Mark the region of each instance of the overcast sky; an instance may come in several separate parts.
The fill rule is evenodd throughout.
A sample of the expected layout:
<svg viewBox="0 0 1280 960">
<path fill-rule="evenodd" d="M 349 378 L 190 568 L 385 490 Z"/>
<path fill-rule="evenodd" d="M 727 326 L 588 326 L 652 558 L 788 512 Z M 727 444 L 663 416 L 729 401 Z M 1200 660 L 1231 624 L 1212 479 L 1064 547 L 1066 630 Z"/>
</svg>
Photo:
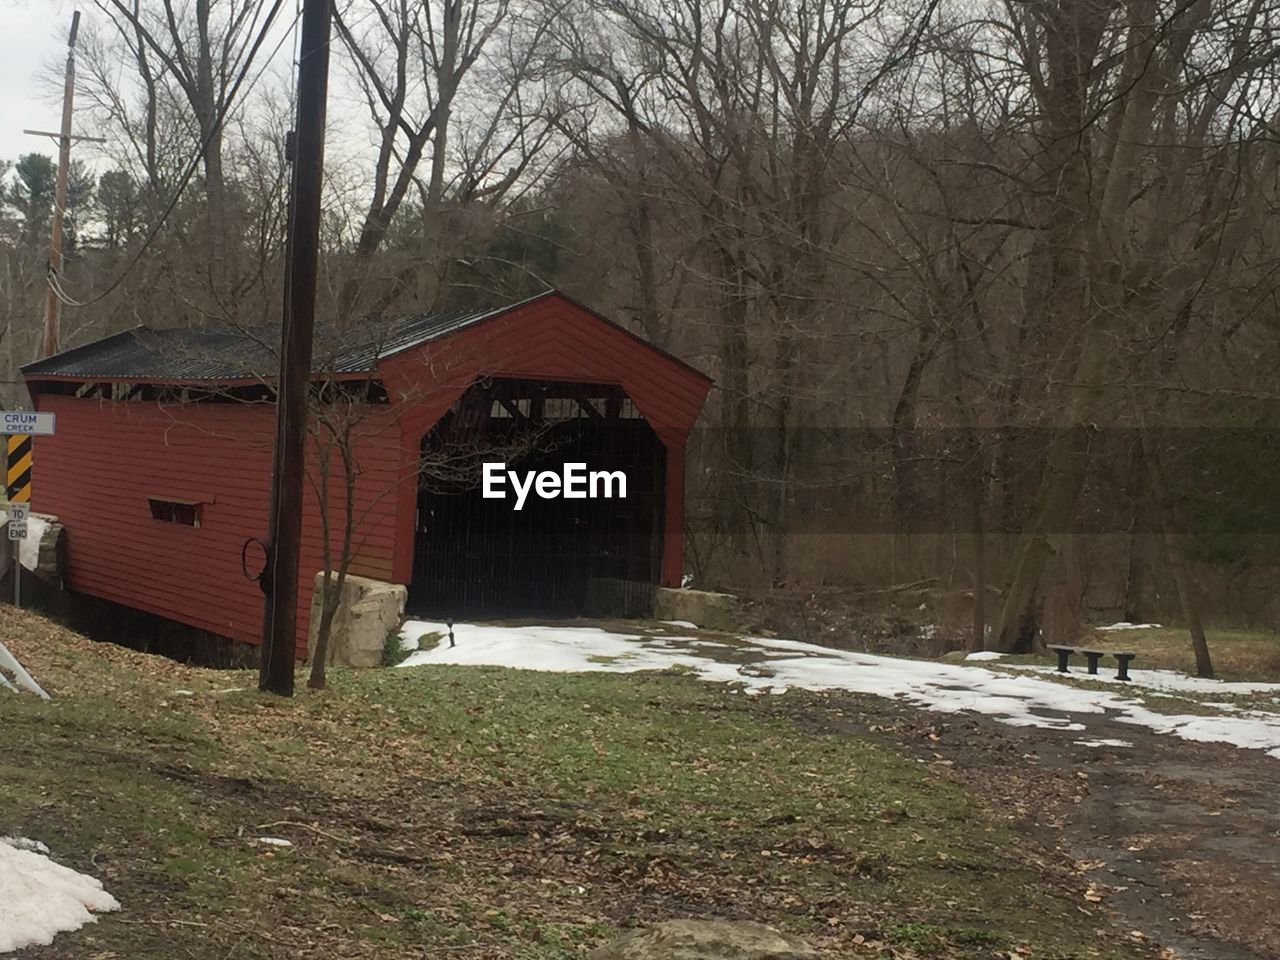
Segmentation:
<svg viewBox="0 0 1280 960">
<path fill-rule="evenodd" d="M 37 82 L 37 75 L 44 64 L 60 56 L 60 50 L 65 50 L 65 32 L 70 22 L 72 6 L 68 0 L 0 0 L 0 158 L 14 160 L 21 153 L 36 150 L 51 153 L 56 148 L 53 142 L 22 135 L 23 128 L 56 130 L 60 123 L 60 106 L 47 99 Z M 93 0 L 84 0 L 82 6 L 87 12 Z"/>
<path fill-rule="evenodd" d="M 0 159 L 15 161 L 20 154 L 35 151 L 55 155 L 57 147 L 55 141 L 23 135 L 22 129 L 58 130 L 61 120 L 61 78 L 66 56 L 66 35 L 74 9 L 82 13 L 81 31 L 94 22 L 106 20 L 92 0 L 0 0 Z M 269 63 L 272 71 L 288 72 L 293 46 L 287 42 L 278 50 L 275 42 L 293 28 L 294 3 L 286 3 L 254 68 L 255 75 L 266 65 L 268 55 L 275 49 L 277 57 Z M 86 116 L 77 110 L 76 132 L 87 135 L 101 135 Z M 77 155 L 91 161 L 98 149 L 85 144 Z M 56 79 L 51 90 L 50 67 Z"/>
<path fill-rule="evenodd" d="M 111 29 L 95 0 L 0 0 L 0 160 L 15 161 L 22 153 L 39 152 L 56 157 L 57 145 L 53 139 L 23 136 L 22 129 L 57 130 L 60 124 L 62 75 L 66 57 L 66 35 L 74 10 L 82 11 L 81 36 L 95 28 Z M 332 57 L 328 93 L 326 161 L 329 190 L 364 195 L 372 163 L 377 155 L 377 138 L 361 90 L 351 78 L 351 69 L 338 44 Z M 258 55 L 239 100 L 262 103 L 265 96 L 278 104 L 280 92 L 290 89 L 294 70 L 298 0 L 286 0 Z M 74 147 L 73 158 L 85 161 L 100 172 L 127 151 L 116 130 L 100 128 L 86 108 L 84 71 L 82 67 L 74 129 L 80 135 L 109 137 L 106 146 L 85 143 Z M 490 99 L 482 94 L 483 80 L 478 73 L 471 91 L 459 94 L 458 111 L 467 109 L 467 97 L 480 95 L 475 108 L 484 110 Z M 264 16 L 271 3 L 258 0 L 258 19 Z M 199 146 L 192 130 L 191 151 Z"/>
</svg>

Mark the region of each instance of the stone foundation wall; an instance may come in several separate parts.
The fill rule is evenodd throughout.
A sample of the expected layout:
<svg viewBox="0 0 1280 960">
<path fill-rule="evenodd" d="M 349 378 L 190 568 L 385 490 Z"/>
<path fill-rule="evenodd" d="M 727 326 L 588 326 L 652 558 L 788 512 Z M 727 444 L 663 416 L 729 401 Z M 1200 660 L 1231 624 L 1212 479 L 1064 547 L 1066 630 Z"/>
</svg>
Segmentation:
<svg viewBox="0 0 1280 960">
<path fill-rule="evenodd" d="M 732 631 L 736 629 L 739 609 L 737 598 L 728 594 L 677 588 L 657 588 L 654 592 L 654 618 L 659 620 L 686 621 L 709 630 Z"/>
</svg>

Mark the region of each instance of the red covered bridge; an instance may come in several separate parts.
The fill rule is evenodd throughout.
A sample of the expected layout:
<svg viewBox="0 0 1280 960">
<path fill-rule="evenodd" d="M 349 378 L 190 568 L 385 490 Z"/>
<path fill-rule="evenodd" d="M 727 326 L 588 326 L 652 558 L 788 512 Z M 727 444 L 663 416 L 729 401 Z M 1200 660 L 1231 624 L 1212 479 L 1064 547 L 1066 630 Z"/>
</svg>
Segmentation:
<svg viewBox="0 0 1280 960">
<path fill-rule="evenodd" d="M 706 376 L 559 293 L 494 310 L 440 313 L 376 321 L 316 345 L 317 400 L 360 397 L 347 435 L 358 474 L 350 501 L 353 533 L 351 573 L 409 585 L 411 611 L 458 615 L 575 614 L 595 583 L 681 583 L 685 445 L 711 384 Z M 30 364 L 22 370 L 38 410 L 57 413 L 58 433 L 36 447 L 33 508 L 58 517 L 66 530 L 65 577 L 69 589 L 162 616 L 238 641 L 259 642 L 262 594 L 241 568 L 245 543 L 266 532 L 275 409 L 267 381 L 276 364 L 264 340 L 239 331 L 138 328 Z M 511 501 L 481 498 L 476 459 L 510 459 L 512 470 L 557 469 L 566 462 L 585 462 L 591 470 L 621 470 L 627 475 L 627 498 L 532 500 L 516 512 Z M 324 519 L 336 555 L 348 501 L 336 450 L 329 451 L 327 510 L 320 509 L 321 454 L 311 450 L 299 595 L 299 647 L 305 646 L 314 575 L 324 567 Z"/>
</svg>

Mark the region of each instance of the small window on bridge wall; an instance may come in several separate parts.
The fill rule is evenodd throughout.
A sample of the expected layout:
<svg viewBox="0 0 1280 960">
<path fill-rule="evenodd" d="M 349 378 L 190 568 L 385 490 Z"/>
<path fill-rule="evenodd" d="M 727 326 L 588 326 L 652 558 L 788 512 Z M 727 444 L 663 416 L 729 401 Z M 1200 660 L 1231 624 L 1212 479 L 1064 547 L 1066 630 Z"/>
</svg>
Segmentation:
<svg viewBox="0 0 1280 960">
<path fill-rule="evenodd" d="M 201 526 L 202 501 L 156 496 L 148 496 L 152 519 L 197 528 Z"/>
</svg>

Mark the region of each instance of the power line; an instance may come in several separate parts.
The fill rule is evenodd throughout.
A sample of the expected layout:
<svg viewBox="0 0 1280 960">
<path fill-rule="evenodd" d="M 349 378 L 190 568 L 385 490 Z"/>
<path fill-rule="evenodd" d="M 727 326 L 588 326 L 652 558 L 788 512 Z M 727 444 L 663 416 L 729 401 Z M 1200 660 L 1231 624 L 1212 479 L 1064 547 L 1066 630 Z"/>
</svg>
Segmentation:
<svg viewBox="0 0 1280 960">
<path fill-rule="evenodd" d="M 100 302 L 117 289 L 138 264 L 157 237 L 168 218 L 172 214 L 214 138 L 218 136 L 242 85 L 284 1 L 275 0 L 232 86 L 228 91 L 221 108 L 208 134 L 199 144 L 199 148 L 188 163 L 169 202 L 139 248 L 120 274 L 101 293 L 84 300 L 77 300 L 66 293 L 56 272 L 51 270 L 47 282 L 57 298 L 67 306 L 81 308 Z M 290 34 L 287 30 L 270 55 L 273 58 Z M 261 74 L 249 85 L 251 91 Z"/>
</svg>

